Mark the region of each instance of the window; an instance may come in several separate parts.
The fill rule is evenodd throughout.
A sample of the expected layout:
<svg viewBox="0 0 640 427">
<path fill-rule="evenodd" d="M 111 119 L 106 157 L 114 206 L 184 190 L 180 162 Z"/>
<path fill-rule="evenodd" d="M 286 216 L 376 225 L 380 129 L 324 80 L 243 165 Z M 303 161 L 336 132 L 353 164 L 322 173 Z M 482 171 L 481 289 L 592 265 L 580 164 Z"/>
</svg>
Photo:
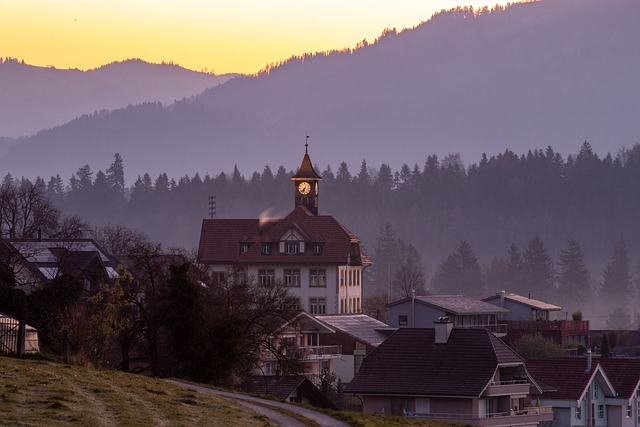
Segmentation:
<svg viewBox="0 0 640 427">
<path fill-rule="evenodd" d="M 244 254 L 248 249 L 249 248 L 249 244 L 247 243 L 241 243 L 240 248 L 240 254 Z"/>
<path fill-rule="evenodd" d="M 299 249 L 299 243 L 297 242 L 286 242 L 285 245 L 285 253 L 288 254 L 297 254 Z"/>
<path fill-rule="evenodd" d="M 578 420 L 582 419 L 581 418 L 581 406 L 577 406 L 575 409 L 575 418 Z"/>
<path fill-rule="evenodd" d="M 262 254 L 265 255 L 270 255 L 271 253 L 271 244 L 265 243 L 267 244 L 262 244 L 261 251 Z"/>
<path fill-rule="evenodd" d="M 404 326 L 408 325 L 408 316 L 406 315 L 399 315 L 398 318 L 398 323 L 400 326 Z"/>
<path fill-rule="evenodd" d="M 278 362 L 276 361 L 270 361 L 266 363 L 265 370 L 265 375 L 269 376 L 273 376 L 277 374 L 276 373 L 278 369 Z"/>
<path fill-rule="evenodd" d="M 309 287 L 326 287 L 326 269 L 310 269 L 310 274 Z"/>
<path fill-rule="evenodd" d="M 284 282 L 285 286 L 298 287 L 300 287 L 300 270 L 298 269 L 285 269 L 284 272 Z"/>
<path fill-rule="evenodd" d="M 594 384 L 593 391 L 593 395 L 594 399 L 598 399 L 598 385 L 596 384 Z"/>
<path fill-rule="evenodd" d="M 418 414 L 426 414 L 430 413 L 430 399 L 426 398 L 415 398 L 415 412 Z"/>
<path fill-rule="evenodd" d="M 599 406 L 598 404 L 598 418 L 604 418 L 604 405 L 600 404 Z"/>
<path fill-rule="evenodd" d="M 640 401 L 638 401 L 637 404 L 637 420 L 640 424 Z"/>
<path fill-rule="evenodd" d="M 633 406 L 629 405 L 627 407 L 627 412 L 626 416 L 627 418 L 631 418 L 632 414 L 632 407 Z"/>
<path fill-rule="evenodd" d="M 275 274 L 273 269 L 259 269 L 258 272 L 258 283 L 261 285 L 273 284 L 274 282 L 274 278 Z"/>
<path fill-rule="evenodd" d="M 323 244 L 321 243 L 315 243 L 313 249 L 313 254 L 316 255 L 322 255 L 323 251 Z"/>
<path fill-rule="evenodd" d="M 314 333 L 309 333 L 311 334 L 307 334 L 307 346 L 317 346 L 319 345 L 318 334 Z"/>
<path fill-rule="evenodd" d="M 319 298 L 313 297 L 309 299 L 309 310 L 310 314 L 326 314 L 326 298 Z"/>
<path fill-rule="evenodd" d="M 640 386 L 636 391 L 636 397 L 640 397 Z"/>
<path fill-rule="evenodd" d="M 234 275 L 236 284 L 241 285 L 245 285 L 246 283 L 246 274 L 245 270 L 241 269 L 237 269 L 239 270 L 236 270 Z"/>
</svg>

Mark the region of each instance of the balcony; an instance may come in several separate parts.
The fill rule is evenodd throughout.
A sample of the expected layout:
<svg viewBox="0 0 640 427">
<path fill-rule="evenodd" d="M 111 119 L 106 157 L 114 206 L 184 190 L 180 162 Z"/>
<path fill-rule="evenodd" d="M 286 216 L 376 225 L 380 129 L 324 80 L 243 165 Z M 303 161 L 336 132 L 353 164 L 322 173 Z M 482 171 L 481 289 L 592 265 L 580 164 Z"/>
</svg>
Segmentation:
<svg viewBox="0 0 640 427">
<path fill-rule="evenodd" d="M 313 360 L 324 359 L 338 358 L 342 356 L 341 345 L 333 345 L 331 346 L 308 346 L 299 348 L 301 354 L 304 359 L 309 359 Z"/>
<path fill-rule="evenodd" d="M 483 324 L 475 325 L 467 324 L 469 325 L 462 324 L 458 325 L 458 324 L 454 325 L 454 328 L 463 329 L 484 329 L 492 332 L 495 336 L 500 337 L 504 337 L 507 333 L 508 325 L 503 323 L 498 324 Z"/>
<path fill-rule="evenodd" d="M 557 320 L 553 321 L 508 321 L 507 323 L 510 330 L 529 331 L 533 332 L 554 331 L 560 331 L 563 336 L 570 335 L 588 335 L 589 331 L 589 321 L 570 321 Z"/>
<path fill-rule="evenodd" d="M 496 396 L 500 396 L 518 394 L 528 394 L 530 383 L 526 380 L 509 380 L 503 381 L 494 382 L 487 387 L 483 396 L 489 397 Z"/>
<path fill-rule="evenodd" d="M 518 411 L 490 413 L 482 415 L 448 413 L 408 414 L 406 415 L 420 418 L 460 423 L 477 426 L 498 427 L 518 425 L 534 425 L 540 422 L 553 420 L 553 412 L 551 406 L 542 406 L 538 407 L 526 407 Z"/>
</svg>

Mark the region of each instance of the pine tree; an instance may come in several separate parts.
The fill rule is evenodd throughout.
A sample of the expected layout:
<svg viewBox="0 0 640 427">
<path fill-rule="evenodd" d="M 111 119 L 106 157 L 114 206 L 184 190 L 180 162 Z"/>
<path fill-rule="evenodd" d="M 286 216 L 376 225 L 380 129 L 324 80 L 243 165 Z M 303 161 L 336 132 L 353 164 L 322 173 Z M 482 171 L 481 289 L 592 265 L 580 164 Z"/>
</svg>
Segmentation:
<svg viewBox="0 0 640 427">
<path fill-rule="evenodd" d="M 123 164 L 123 160 L 119 153 L 114 154 L 114 160 L 106 172 L 106 179 L 110 189 L 120 196 L 124 196 L 125 187 L 124 168 Z"/>
<path fill-rule="evenodd" d="M 374 263 L 370 272 L 370 288 L 367 296 L 375 294 L 382 294 L 386 295 L 390 293 L 390 289 L 393 271 L 400 265 L 399 249 L 398 240 L 391 224 L 387 223 L 380 231 L 373 246 L 374 253 L 373 258 Z"/>
<path fill-rule="evenodd" d="M 583 255 L 579 243 L 573 239 L 570 240 L 568 249 L 563 249 L 560 254 L 558 264 L 561 270 L 558 277 L 559 293 L 559 299 L 563 306 L 572 306 L 569 308 L 581 308 L 586 301 L 590 293 L 589 283 L 590 279 L 589 273 L 583 261 Z"/>
<path fill-rule="evenodd" d="M 606 267 L 603 274 L 603 280 L 600 292 L 600 297 L 604 304 L 611 308 L 619 308 L 626 309 L 629 303 L 631 296 L 631 289 L 632 279 L 628 254 L 625 239 L 621 238 L 616 245 L 611 262 Z"/>
<path fill-rule="evenodd" d="M 547 250 L 539 236 L 535 236 L 530 242 L 524 253 L 523 258 L 524 269 L 526 276 L 526 282 L 528 285 L 528 293 L 534 295 L 544 301 L 551 299 L 555 295 L 553 262 L 551 258 L 548 254 Z"/>
</svg>

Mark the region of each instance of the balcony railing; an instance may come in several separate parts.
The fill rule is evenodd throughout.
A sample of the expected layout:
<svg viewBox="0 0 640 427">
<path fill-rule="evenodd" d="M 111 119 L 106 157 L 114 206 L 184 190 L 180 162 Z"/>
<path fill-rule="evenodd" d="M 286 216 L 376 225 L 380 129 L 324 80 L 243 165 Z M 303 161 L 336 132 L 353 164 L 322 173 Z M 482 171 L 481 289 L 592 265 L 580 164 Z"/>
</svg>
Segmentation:
<svg viewBox="0 0 640 427">
<path fill-rule="evenodd" d="M 510 329 L 515 330 L 542 331 L 562 331 L 562 333 L 567 334 L 571 332 L 576 332 L 571 335 L 578 335 L 588 333 L 589 329 L 589 321 L 570 321 L 556 320 L 554 321 L 508 321 L 507 323 Z"/>
<path fill-rule="evenodd" d="M 529 391 L 529 382 L 526 380 L 507 380 L 505 381 L 497 381 L 489 385 L 486 390 L 484 395 L 488 397 L 489 396 L 512 395 L 513 394 L 527 394 Z"/>
<path fill-rule="evenodd" d="M 480 415 L 475 414 L 453 413 L 408 413 L 404 415 L 420 418 L 451 421 L 456 422 L 465 422 L 463 423 L 479 426 L 502 426 L 526 423 L 535 423 L 543 421 L 553 421 L 553 411 L 551 406 L 540 406 L 538 407 L 525 407 L 518 411 L 502 412 L 498 412 Z"/>
<path fill-rule="evenodd" d="M 341 345 L 333 345 L 331 346 L 312 346 L 300 347 L 299 349 L 301 353 L 304 358 L 311 358 L 315 359 L 320 358 L 328 358 L 341 357 L 342 353 Z"/>
<path fill-rule="evenodd" d="M 484 329 L 489 331 L 493 333 L 497 336 L 504 336 L 507 334 L 508 326 L 507 324 L 502 323 L 500 324 L 489 324 L 467 325 L 454 325 L 454 328 L 465 329 Z"/>
</svg>

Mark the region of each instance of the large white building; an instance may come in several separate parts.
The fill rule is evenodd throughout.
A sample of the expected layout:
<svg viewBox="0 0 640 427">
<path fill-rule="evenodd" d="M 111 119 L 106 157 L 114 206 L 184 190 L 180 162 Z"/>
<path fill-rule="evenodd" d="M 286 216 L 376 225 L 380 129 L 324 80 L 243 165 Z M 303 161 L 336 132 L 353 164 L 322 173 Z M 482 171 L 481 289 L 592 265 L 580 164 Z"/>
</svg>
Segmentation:
<svg viewBox="0 0 640 427">
<path fill-rule="evenodd" d="M 289 288 L 290 294 L 300 297 L 301 308 L 312 314 L 330 314 L 359 313 L 362 309 L 362 271 L 372 261 L 361 251 L 359 238 L 332 217 L 318 214 L 319 182 L 322 178 L 314 170 L 306 147 L 305 154 L 299 170 L 292 178 L 294 185 L 294 209 L 283 219 L 203 219 L 197 261 L 211 266 L 219 281 L 232 280 L 236 283 L 258 283 L 279 281 Z"/>
</svg>

